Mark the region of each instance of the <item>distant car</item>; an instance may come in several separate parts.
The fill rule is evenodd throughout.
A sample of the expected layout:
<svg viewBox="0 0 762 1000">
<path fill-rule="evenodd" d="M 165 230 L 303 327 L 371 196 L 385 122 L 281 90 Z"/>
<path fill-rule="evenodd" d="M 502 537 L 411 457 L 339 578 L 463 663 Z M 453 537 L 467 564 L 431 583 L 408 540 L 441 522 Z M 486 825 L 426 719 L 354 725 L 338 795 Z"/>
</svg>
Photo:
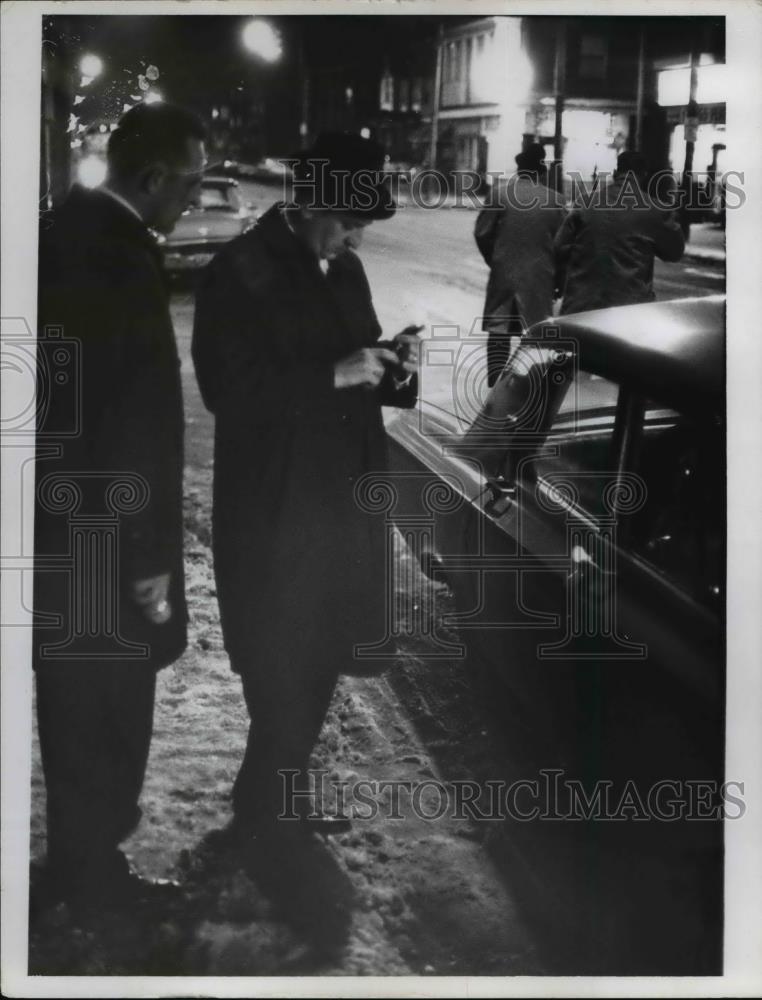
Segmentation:
<svg viewBox="0 0 762 1000">
<path fill-rule="evenodd" d="M 724 424 L 724 297 L 716 296 L 608 309 L 568 316 L 530 330 L 488 395 L 483 344 L 443 337 L 424 343 L 419 410 L 394 412 L 388 421 L 400 531 L 419 523 L 424 570 L 451 585 L 457 611 L 449 620 L 464 647 L 471 675 L 489 686 L 490 706 L 512 762 L 511 772 L 493 777 L 543 783 L 543 771 L 581 781 L 587 796 L 605 790 L 613 809 L 630 781 L 642 799 L 644 815 L 589 818 L 569 814 L 573 801 L 562 781 L 535 800 L 527 787 L 519 804 L 525 815 L 537 804 L 553 821 L 514 823 L 509 841 L 519 853 L 514 870 L 526 874 L 538 907 L 597 940 L 598 959 L 620 948 L 619 974 L 720 972 L 722 956 L 722 821 L 711 822 L 690 800 L 690 788 L 702 782 L 716 809 L 724 776 L 725 439 Z M 437 640 L 452 649 L 452 632 Z"/>
<path fill-rule="evenodd" d="M 171 272 L 194 270 L 206 265 L 221 246 L 250 227 L 255 219 L 253 206 L 247 205 L 243 202 L 238 182 L 232 178 L 212 176 L 203 178 L 199 203 L 191 207 L 182 215 L 171 233 L 159 239 L 164 255 L 165 267 Z"/>
<path fill-rule="evenodd" d="M 276 157 L 265 157 L 253 163 L 248 163 L 227 159 L 214 168 L 217 173 L 227 176 L 266 183 L 281 182 L 290 179 L 292 172 L 289 166 Z"/>
<path fill-rule="evenodd" d="M 217 175 L 237 178 L 251 178 L 255 171 L 254 165 L 235 160 L 226 159 L 221 162 L 213 164 L 211 168 Z"/>
</svg>

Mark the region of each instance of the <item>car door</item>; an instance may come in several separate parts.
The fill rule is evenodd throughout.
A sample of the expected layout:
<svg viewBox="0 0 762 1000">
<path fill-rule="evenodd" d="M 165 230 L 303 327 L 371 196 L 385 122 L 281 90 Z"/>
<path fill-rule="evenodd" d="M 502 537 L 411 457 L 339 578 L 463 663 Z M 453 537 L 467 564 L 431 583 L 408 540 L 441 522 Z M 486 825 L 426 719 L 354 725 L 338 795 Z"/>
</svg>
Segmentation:
<svg viewBox="0 0 762 1000">
<path fill-rule="evenodd" d="M 638 776 L 646 782 L 676 773 L 694 777 L 717 777 L 723 695 L 722 632 L 718 609 L 723 587 L 721 558 L 724 516 L 716 491 L 723 485 L 721 433 L 707 434 L 707 423 L 642 398 L 625 383 L 576 367 L 572 352 L 538 353 L 536 345 L 525 345 L 506 378 L 502 415 L 514 428 L 497 443 L 502 421 L 496 422 L 494 441 L 477 425 L 464 438 L 463 453 L 481 465 L 487 488 L 480 512 L 464 509 L 455 539 L 451 528 L 448 543 L 462 558 L 443 556 L 455 589 L 459 610 L 455 623 L 473 655 L 504 680 L 506 724 L 515 730 L 517 749 L 549 766 L 580 767 L 591 777 Z M 537 404 L 530 423 L 525 418 L 530 394 Z M 700 584 L 692 584 L 699 566 L 703 575 Z M 686 494 L 686 481 L 698 484 Z"/>
</svg>

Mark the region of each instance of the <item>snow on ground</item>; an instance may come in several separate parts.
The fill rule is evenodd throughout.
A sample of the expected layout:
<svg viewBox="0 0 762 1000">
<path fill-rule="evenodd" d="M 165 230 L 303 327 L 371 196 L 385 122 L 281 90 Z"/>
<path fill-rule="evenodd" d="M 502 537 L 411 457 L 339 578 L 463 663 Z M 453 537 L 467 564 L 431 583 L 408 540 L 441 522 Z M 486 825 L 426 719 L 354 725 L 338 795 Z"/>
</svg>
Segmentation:
<svg viewBox="0 0 762 1000">
<path fill-rule="evenodd" d="M 191 623 L 189 649 L 182 659 L 159 674 L 152 747 L 142 799 L 143 821 L 124 847 L 139 870 L 154 877 L 176 877 L 183 883 L 183 899 L 165 910 L 146 913 L 141 920 L 115 916 L 99 920 L 97 926 L 75 926 L 64 906 L 47 914 L 31 933 L 30 972 L 41 974 L 161 974 L 216 975 L 315 974 L 357 975 L 444 974 L 535 974 L 542 971 L 512 899 L 484 849 L 481 835 L 462 820 L 417 818 L 401 798 L 403 819 L 356 819 L 351 833 L 330 840 L 314 839 L 332 883 L 345 886 L 344 910 L 347 924 L 333 941 L 319 904 L 298 930 L 284 922 L 254 881 L 232 860 L 210 854 L 203 839 L 230 819 L 229 792 L 244 749 L 248 720 L 237 677 L 231 672 L 222 647 L 209 542 L 210 469 L 190 469 L 186 485 L 186 571 Z M 422 733 L 440 733 L 440 722 L 419 699 L 400 699 L 401 688 L 386 676 L 374 679 L 341 679 L 313 763 L 328 772 L 328 779 L 421 781 L 441 778 Z M 44 856 L 44 792 L 35 742 L 31 857 Z M 408 678 L 408 691 L 421 668 L 414 636 L 393 671 Z M 467 689 L 451 666 L 449 684 L 458 699 Z M 435 813 L 437 795 L 422 798 L 425 810 Z M 408 565 L 404 578 L 416 580 Z"/>
</svg>

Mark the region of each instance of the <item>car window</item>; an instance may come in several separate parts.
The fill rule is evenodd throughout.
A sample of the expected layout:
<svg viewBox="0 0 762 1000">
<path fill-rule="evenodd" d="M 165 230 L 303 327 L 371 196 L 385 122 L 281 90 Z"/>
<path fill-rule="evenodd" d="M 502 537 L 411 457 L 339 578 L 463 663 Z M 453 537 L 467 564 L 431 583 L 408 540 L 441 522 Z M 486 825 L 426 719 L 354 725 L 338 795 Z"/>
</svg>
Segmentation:
<svg viewBox="0 0 762 1000">
<path fill-rule="evenodd" d="M 629 527 L 629 546 L 635 553 L 702 603 L 718 607 L 724 595 L 725 553 L 725 437 L 722 421 L 709 419 L 699 422 L 676 411 L 649 401 L 646 405 L 641 443 L 635 469 L 645 482 L 647 490 L 645 505 L 632 518 Z"/>
<path fill-rule="evenodd" d="M 227 186 L 203 186 L 201 191 L 200 206 L 203 209 L 220 209 L 232 211 L 237 211 L 240 207 L 240 197 L 237 189 L 231 185 Z"/>
<path fill-rule="evenodd" d="M 565 473 L 572 473 L 582 506 L 591 511 L 599 510 L 602 481 L 612 474 L 611 446 L 613 438 L 619 386 L 610 380 L 581 370 L 569 383 L 555 417 L 552 422 L 540 454 L 534 461 L 535 473 L 551 482 Z"/>
</svg>

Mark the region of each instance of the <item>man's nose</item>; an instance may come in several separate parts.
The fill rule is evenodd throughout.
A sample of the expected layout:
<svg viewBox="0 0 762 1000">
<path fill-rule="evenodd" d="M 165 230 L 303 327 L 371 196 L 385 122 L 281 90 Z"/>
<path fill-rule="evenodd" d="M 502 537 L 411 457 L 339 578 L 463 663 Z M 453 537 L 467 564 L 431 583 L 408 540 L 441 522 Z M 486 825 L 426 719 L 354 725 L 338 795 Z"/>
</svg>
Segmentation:
<svg viewBox="0 0 762 1000">
<path fill-rule="evenodd" d="M 358 250 L 362 244 L 363 235 L 362 230 L 358 229 L 359 230 L 352 231 L 347 238 L 347 245 L 354 250 Z"/>
</svg>

